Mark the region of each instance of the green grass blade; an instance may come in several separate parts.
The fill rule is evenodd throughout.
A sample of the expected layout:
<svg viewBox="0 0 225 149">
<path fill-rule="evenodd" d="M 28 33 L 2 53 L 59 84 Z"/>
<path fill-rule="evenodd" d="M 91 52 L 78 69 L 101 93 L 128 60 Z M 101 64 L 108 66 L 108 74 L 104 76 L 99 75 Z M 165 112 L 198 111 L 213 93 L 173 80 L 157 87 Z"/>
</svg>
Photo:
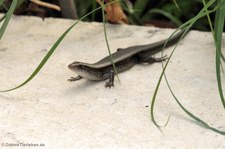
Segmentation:
<svg viewBox="0 0 225 149">
<path fill-rule="evenodd" d="M 115 66 L 115 62 L 114 64 L 113 59 L 111 55 L 112 54 L 110 48 L 108 40 L 107 32 L 106 28 L 105 15 L 104 8 L 106 7 L 103 7 L 102 10 L 103 24 L 104 31 L 104 35 L 107 47 L 111 62 L 113 66 L 113 69 L 120 84 L 120 78 L 119 80 L 118 72 Z M 104 4 L 104 1 L 101 2 Z"/>
<path fill-rule="evenodd" d="M 162 15 L 170 20 L 178 26 L 180 26 L 182 23 L 180 20 L 171 14 L 163 10 L 159 9 L 151 9 L 150 12 L 149 10 L 147 14 L 158 14 Z"/>
<path fill-rule="evenodd" d="M 25 0 L 18 0 L 17 3 L 17 5 L 15 9 L 19 7 L 24 1 Z M 7 14 L 3 14 L 5 15 L 0 18 L 0 22 L 1 22 L 6 18 Z M 2 3 L 3 7 L 7 10 L 7 13 L 9 9 L 3 4 Z M 2 0 L 4 1 L 6 0 Z M 1 6 L 1 5 L 0 4 L 0 6 Z"/>
<path fill-rule="evenodd" d="M 224 62 L 225 60 L 225 59 L 221 51 L 221 43 L 222 35 L 224 24 L 224 20 L 225 14 L 224 16 L 225 11 L 224 10 L 224 6 L 219 9 L 218 10 L 216 14 L 215 25 L 216 35 L 213 28 L 211 20 L 209 15 L 207 15 L 208 20 L 213 37 L 216 48 L 216 70 L 217 80 L 218 88 L 221 100 L 224 107 L 225 109 L 225 104 L 223 92 L 220 73 L 221 64 L 220 59 L 221 57 Z M 203 0 L 203 4 L 205 5 L 205 0 Z"/>
<path fill-rule="evenodd" d="M 150 109 L 150 113 L 152 122 L 153 122 L 158 128 L 163 127 L 159 125 L 156 121 L 154 115 L 154 107 L 156 99 L 156 96 L 158 92 L 160 84 L 165 73 L 165 71 L 167 67 L 167 66 L 169 63 L 170 59 L 172 56 L 174 52 L 177 45 L 178 44 L 176 44 L 172 52 L 168 58 L 168 59 L 164 67 L 163 68 L 162 72 L 160 76 L 155 90 L 152 98 Z M 167 41 L 164 45 L 162 49 L 162 51 L 163 51 L 166 45 L 169 40 L 175 33 L 176 32 L 180 29 L 184 30 L 182 29 L 184 28 L 180 28 L 178 29 L 169 37 Z M 188 29 L 186 29 L 181 37 L 178 41 L 177 43 L 181 42 L 180 41 L 186 33 L 187 33 Z"/>
<path fill-rule="evenodd" d="M 142 19 L 137 15 L 140 15 L 143 9 L 142 10 L 138 9 L 134 9 L 134 7 L 132 7 L 132 6 L 129 2 L 121 1 L 120 2 L 120 3 L 122 7 L 126 14 L 127 12 L 128 16 L 127 15 L 129 23 L 138 25 L 142 25 L 143 23 Z M 138 5 L 137 7 L 139 7 Z"/>
<path fill-rule="evenodd" d="M 0 7 L 2 5 L 5 0 L 0 0 Z"/>
<path fill-rule="evenodd" d="M 136 16 L 139 17 L 140 17 L 141 13 L 142 14 L 146 7 L 149 1 L 150 0 L 136 0 L 133 7 L 134 10 L 138 10 L 140 11 L 136 11 Z"/>
<path fill-rule="evenodd" d="M 1 22 L 5 19 L 6 15 L 6 13 L 1 19 L 0 17 L 0 22 Z M 0 31 L 1 31 L 1 30 L 0 29 Z"/>
<path fill-rule="evenodd" d="M 213 127 L 210 126 L 205 122 L 201 119 L 196 116 L 189 111 L 179 102 L 178 98 L 177 98 L 172 90 L 171 86 L 169 84 L 168 80 L 166 76 L 165 71 L 164 72 L 164 76 L 168 87 L 172 95 L 178 104 L 186 114 L 187 114 L 195 120 L 205 128 L 213 131 L 222 135 L 225 135 L 225 131 L 222 131 Z M 189 28 L 194 24 L 190 24 L 187 29 L 191 29 Z M 170 59 L 172 55 L 171 55 L 170 56 L 167 63 L 168 64 Z M 173 54 L 174 51 L 171 53 L 172 54 Z M 175 46 L 174 50 L 175 48 L 176 48 Z"/>
<path fill-rule="evenodd" d="M 97 5 L 97 2 L 94 0 L 92 0 L 92 10 L 96 9 Z M 94 21 L 95 20 L 96 14 L 94 11 L 91 15 L 91 21 Z"/>
<path fill-rule="evenodd" d="M 58 46 L 69 32 L 73 27 L 86 17 L 93 13 L 94 12 L 102 8 L 102 6 L 100 7 L 99 7 L 93 10 L 85 15 L 80 19 L 76 21 L 75 22 L 75 23 L 70 26 L 59 38 L 51 48 L 49 51 L 38 66 L 35 70 L 29 77 L 29 78 L 19 85 L 13 88 L 5 90 L 1 90 L 0 92 L 6 92 L 14 90 L 19 88 L 25 85 L 26 84 L 36 76 L 36 75 L 41 69 L 53 53 Z M 113 3 L 119 1 L 117 0 L 111 2 L 104 5 L 104 6 L 109 5 Z"/>
<path fill-rule="evenodd" d="M 177 0 L 173 0 L 174 3 L 178 10 L 180 11 L 180 8 L 176 1 Z"/>
<path fill-rule="evenodd" d="M 207 17 L 210 28 L 213 36 L 214 41 L 214 43 L 216 39 L 215 38 L 215 33 L 213 28 L 211 19 L 208 13 L 207 16 Z M 202 0 L 204 6 L 206 6 L 206 4 L 205 0 Z M 206 12 L 208 12 L 208 9 L 206 9 Z"/>
<path fill-rule="evenodd" d="M 222 135 L 225 135 L 225 132 L 217 129 L 210 126 L 205 122 L 190 112 L 185 108 L 184 107 L 179 101 L 176 97 L 171 88 L 166 77 L 165 70 L 166 69 L 173 54 L 176 47 L 176 45 L 172 52 L 168 59 L 168 60 L 163 68 L 163 70 L 161 74 L 155 90 L 152 100 L 150 109 L 151 113 L 151 118 L 154 124 L 159 128 L 162 127 L 156 123 L 154 116 L 154 106 L 156 98 L 156 95 L 158 91 L 160 83 L 162 79 L 163 75 L 164 75 L 166 82 L 171 93 L 178 104 L 183 110 L 186 114 L 187 114 L 192 118 L 202 125 L 202 126 L 206 128 Z M 212 0 L 208 2 L 204 8 L 200 11 L 198 15 L 197 15 L 192 19 L 187 22 L 189 22 L 189 26 L 187 27 L 186 31 L 190 29 L 191 26 L 201 17 L 208 14 L 209 12 L 207 11 L 205 11 L 210 5 L 214 3 L 214 1 Z M 219 5 L 220 6 L 216 8 L 218 9 L 220 7 L 222 6 L 220 5 Z M 211 11 L 210 12 L 210 13 L 216 10 L 216 9 Z M 183 23 L 182 27 L 185 27 Z M 219 4 L 225 4 L 221 2 L 221 3 Z M 164 45 L 163 50 L 165 46 L 166 45 Z M 184 24 L 188 25 L 187 23 Z M 174 33 L 171 35 L 172 36 Z M 179 41 L 178 42 L 179 44 Z"/>
<path fill-rule="evenodd" d="M 221 74 L 220 76 L 221 68 L 220 70 L 221 66 L 221 59 L 220 59 L 222 54 L 221 49 L 221 43 L 223 30 L 224 26 L 225 14 L 225 7 L 224 4 L 221 8 L 220 7 L 216 13 L 215 26 L 215 35 L 216 43 L 215 41 L 216 47 L 216 74 L 218 87 L 219 93 L 221 100 L 222 103 L 224 108 L 225 108 L 225 103 L 223 91 L 221 80 Z M 220 0 L 218 0 L 218 3 L 222 1 Z"/>
<path fill-rule="evenodd" d="M 172 90 L 170 89 L 172 88 L 169 88 L 174 98 L 178 104 L 183 110 L 183 111 L 199 123 L 204 127 L 207 129 L 211 130 L 222 135 L 225 135 L 225 131 L 222 131 L 210 126 L 205 122 L 190 112 L 182 105 L 174 94 Z"/>
<path fill-rule="evenodd" d="M 7 13 L 5 19 L 5 20 L 2 25 L 0 29 L 0 40 L 1 40 L 3 36 L 7 26 L 14 11 L 17 5 L 17 0 L 13 0 L 12 4 L 11 4 L 10 8 Z"/>
<path fill-rule="evenodd" d="M 172 57 L 173 54 L 176 47 L 176 45 L 172 52 L 170 56 L 169 57 L 167 62 L 163 68 L 163 70 L 160 76 L 156 87 L 153 95 L 152 100 L 150 104 L 151 105 L 150 108 L 150 113 L 152 121 L 159 129 L 161 126 L 157 124 L 157 123 L 154 116 L 154 108 L 157 92 L 158 94 L 159 87 L 166 69 L 171 57 Z M 203 12 L 211 5 L 215 2 L 215 1 L 216 0 L 213 0 L 209 1 L 203 9 L 192 19 L 188 21 L 179 27 L 179 29 L 182 29 L 189 25 L 189 26 L 193 26 L 191 25 L 195 23 L 193 22 L 195 22 L 200 18 L 206 15 L 207 14 L 203 15 Z M 167 43 L 167 41 L 162 49 L 162 51 L 164 50 L 165 46 Z M 169 39 L 173 36 L 175 32 L 169 37 Z M 186 34 L 186 33 L 187 32 L 183 33 Z"/>
<path fill-rule="evenodd" d="M 223 54 L 221 52 L 221 58 L 223 61 L 224 62 L 225 62 L 225 58 Z"/>
<path fill-rule="evenodd" d="M 25 0 L 18 0 L 17 7 L 18 8 Z"/>
</svg>

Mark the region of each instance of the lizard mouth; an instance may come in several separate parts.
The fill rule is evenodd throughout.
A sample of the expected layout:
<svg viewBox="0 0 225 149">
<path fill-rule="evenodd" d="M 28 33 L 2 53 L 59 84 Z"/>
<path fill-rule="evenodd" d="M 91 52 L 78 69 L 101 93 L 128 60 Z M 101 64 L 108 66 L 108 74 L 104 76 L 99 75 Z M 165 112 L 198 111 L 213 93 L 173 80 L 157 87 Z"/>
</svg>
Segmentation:
<svg viewBox="0 0 225 149">
<path fill-rule="evenodd" d="M 73 71 L 79 66 L 79 62 L 74 62 L 68 65 L 68 67 L 69 69 Z"/>
<path fill-rule="evenodd" d="M 73 64 L 69 64 L 68 67 L 70 70 L 74 70 L 74 68 Z"/>
</svg>

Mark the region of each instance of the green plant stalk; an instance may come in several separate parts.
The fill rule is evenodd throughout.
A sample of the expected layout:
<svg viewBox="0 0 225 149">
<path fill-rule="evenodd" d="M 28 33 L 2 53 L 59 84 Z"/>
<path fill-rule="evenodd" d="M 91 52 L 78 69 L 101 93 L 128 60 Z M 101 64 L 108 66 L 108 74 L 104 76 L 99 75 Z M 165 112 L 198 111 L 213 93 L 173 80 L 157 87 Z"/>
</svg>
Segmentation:
<svg viewBox="0 0 225 149">
<path fill-rule="evenodd" d="M 125 10 L 125 12 L 129 14 L 128 16 L 128 20 L 131 24 L 142 25 L 143 23 L 143 22 L 140 18 L 139 13 L 140 15 L 143 9 L 144 11 L 144 8 L 143 8 L 140 10 L 135 9 L 128 4 L 124 1 L 120 1 L 121 7 L 122 5 L 123 10 Z"/>
<path fill-rule="evenodd" d="M 108 38 L 107 33 L 106 26 L 105 17 L 104 8 L 106 7 L 103 6 L 102 11 L 103 22 L 104 32 L 105 39 L 108 51 L 110 58 L 113 68 L 114 71 L 119 82 L 120 84 L 120 81 L 117 70 L 115 66 L 115 62 L 114 64 L 113 59 L 111 55 L 112 55 L 111 52 L 108 40 L 107 36 Z M 104 0 L 102 0 L 102 2 L 104 5 Z"/>
<path fill-rule="evenodd" d="M 136 1 L 133 7 L 135 11 L 136 10 L 139 10 L 135 13 L 136 15 L 136 17 L 140 17 L 141 13 L 142 14 L 146 7 L 149 1 L 150 0 L 136 0 Z"/>
<path fill-rule="evenodd" d="M 216 42 L 214 29 L 213 28 L 211 19 L 209 15 L 210 14 L 207 14 L 208 22 L 210 26 L 210 27 L 213 37 L 215 45 L 216 47 Z M 221 58 L 223 61 L 224 62 L 225 62 L 225 58 L 222 52 L 220 54 Z M 223 69 L 222 63 L 221 62 L 221 67 L 223 74 L 225 73 Z M 205 7 L 205 2 L 206 4 L 205 0 L 202 0 Z M 208 11 L 207 9 L 206 11 Z"/>
<path fill-rule="evenodd" d="M 25 0 L 18 0 L 17 5 L 15 9 L 19 7 L 24 1 Z M 7 14 L 5 14 L 1 19 L 0 17 L 0 22 L 1 22 L 6 18 Z M 8 11 L 8 8 L 3 4 L 2 4 L 4 8 Z M 2 0 L 4 1 L 6 0 Z M 1 5 L 0 4 L 0 6 L 1 6 Z"/>
<path fill-rule="evenodd" d="M 151 118 L 153 122 L 158 128 L 161 127 L 161 126 L 156 123 L 154 116 L 154 106 L 156 98 L 156 96 L 158 92 L 160 83 L 161 83 L 163 75 L 164 75 L 166 69 L 171 57 L 172 57 L 173 54 L 176 47 L 175 45 L 175 48 L 173 50 L 166 63 L 164 67 L 163 65 L 163 70 L 158 81 L 156 88 L 153 95 L 152 100 L 150 104 L 151 106 L 150 105 Z M 196 21 L 198 19 L 201 17 L 206 16 L 201 14 L 205 11 L 205 9 L 206 7 L 205 7 L 194 17 Z M 188 21 L 179 27 L 179 29 L 182 29 L 188 25 L 192 23 L 193 19 L 192 19 Z M 211 1 L 207 3 L 207 9 L 212 3 L 216 0 L 211 0 Z M 162 55 L 166 44 L 167 44 L 167 41 L 162 49 Z M 168 38 L 168 40 L 174 35 L 176 31 Z M 179 44 L 179 41 L 178 42 Z"/>
<path fill-rule="evenodd" d="M 214 42 L 216 42 L 214 29 L 213 28 L 211 19 L 208 13 L 207 15 L 208 23 L 209 23 L 211 31 L 213 36 Z M 205 0 L 202 0 L 203 5 L 205 6 L 206 4 Z M 208 12 L 208 9 L 206 9 L 206 12 Z"/>
<path fill-rule="evenodd" d="M 178 104 L 185 112 L 186 113 L 191 117 L 194 119 L 202 125 L 207 129 L 209 129 L 213 131 L 222 135 L 225 135 L 225 131 L 221 131 L 215 128 L 210 126 L 205 122 L 190 112 L 181 104 L 173 92 L 169 86 L 169 89 L 172 94 L 174 98 Z"/>
<path fill-rule="evenodd" d="M 0 29 L 0 40 L 1 40 L 3 36 L 7 26 L 14 11 L 17 5 L 17 1 L 19 0 L 13 0 L 12 4 L 11 4 L 10 8 L 7 13 L 5 19 L 5 20 L 2 25 Z"/>
<path fill-rule="evenodd" d="M 178 104 L 186 114 L 187 114 L 195 120 L 205 128 L 213 131 L 222 135 L 225 135 L 225 131 L 222 131 L 210 126 L 205 122 L 201 119 L 196 116 L 189 111 L 179 102 L 178 98 L 177 98 L 172 90 L 171 86 L 170 86 L 167 78 L 165 72 L 164 73 L 165 79 L 169 89 L 172 95 Z M 193 24 L 190 24 L 186 30 L 189 30 L 190 28 Z M 170 55 L 169 59 L 170 59 L 172 55 Z M 168 61 L 169 63 L 169 60 Z"/>
<path fill-rule="evenodd" d="M 106 6 L 116 2 L 120 0 L 115 0 L 113 1 L 108 3 L 93 10 L 85 15 L 80 19 L 78 20 L 67 29 L 59 38 L 51 48 L 47 54 L 45 56 L 38 66 L 30 76 L 23 82 L 17 86 L 13 88 L 5 90 L 1 90 L 0 92 L 6 92 L 14 90 L 19 88 L 23 86 L 33 79 L 36 75 L 42 68 L 53 53 L 58 46 L 69 32 L 73 27 L 86 17 L 93 13 L 94 12 L 100 9 L 104 6 Z"/>
<path fill-rule="evenodd" d="M 177 4 L 176 0 L 173 0 L 174 3 L 178 10 L 180 11 L 179 5 Z"/>
<path fill-rule="evenodd" d="M 185 108 L 182 105 L 176 97 L 171 88 L 166 77 L 165 70 L 169 62 L 169 61 L 173 54 L 176 47 L 176 45 L 172 52 L 165 66 L 164 68 L 163 66 L 163 71 L 160 76 L 160 78 L 157 85 L 156 89 L 154 93 L 151 105 L 151 115 L 153 123 L 160 129 L 161 126 L 157 124 L 154 118 L 154 112 L 153 114 L 154 105 L 160 82 L 161 82 L 163 74 L 165 77 L 165 79 L 170 91 L 172 94 L 174 98 L 178 104 L 184 111 L 187 114 L 202 125 L 202 126 L 215 132 L 220 134 L 225 135 L 225 132 L 217 129 L 210 126 L 202 120 L 190 112 Z M 199 12 L 203 13 L 203 11 L 206 16 L 209 12 L 211 13 L 218 9 L 215 9 L 211 11 L 206 11 L 204 10 L 209 8 L 208 7 L 215 1 L 211 1 L 207 3 L 207 5 Z M 192 20 L 189 25 L 185 32 L 190 29 L 191 26 L 201 17 L 202 17 L 202 14 L 200 14 L 195 17 L 192 19 L 188 21 L 190 21 Z M 184 26 L 184 23 L 183 25 L 178 29 L 182 29 Z M 225 4 L 221 2 L 220 4 Z M 175 30 L 174 34 L 176 32 Z M 183 36 L 185 34 L 184 32 Z M 217 8 L 219 8 L 218 6 Z M 165 44 L 166 46 L 166 43 Z M 186 24 L 187 22 L 185 24 Z"/>
<path fill-rule="evenodd" d="M 219 34 L 221 35 L 217 37 L 218 38 L 220 43 L 218 43 L 216 38 L 215 36 L 216 36 L 214 30 L 212 26 L 212 23 L 209 15 L 207 14 L 208 21 L 210 26 L 210 28 L 212 32 L 213 37 L 216 48 L 216 70 L 218 86 L 219 92 L 221 99 L 222 103 L 225 109 L 225 103 L 224 99 L 222 86 L 221 81 L 220 70 L 219 70 L 222 65 L 219 58 L 220 56 L 224 62 L 224 56 L 222 55 L 221 48 L 221 44 L 222 34 L 221 29 L 223 30 L 224 23 L 223 19 L 224 21 L 224 10 L 225 9 L 221 8 L 217 11 L 215 23 L 215 28 L 220 27 L 220 30 L 218 34 Z M 203 4 L 205 5 L 205 0 L 203 0 Z M 219 12 L 218 11 L 219 11 L 222 10 L 222 12 Z M 219 15 L 223 14 L 222 15 L 222 16 Z M 217 45 L 218 44 L 220 45 Z"/>
<path fill-rule="evenodd" d="M 215 26 L 215 37 L 216 43 L 215 41 L 216 47 L 216 74 L 218 87 L 219 93 L 221 100 L 222 103 L 224 108 L 225 108 L 225 102 L 224 98 L 222 85 L 221 81 L 221 77 L 220 72 L 221 72 L 220 68 L 221 64 L 220 57 L 221 59 L 221 42 L 224 25 L 225 13 L 224 5 L 218 9 L 216 13 Z M 222 0 L 218 0 L 218 3 L 222 2 L 220 1 Z"/>
<path fill-rule="evenodd" d="M 96 9 L 97 4 L 95 0 L 92 0 L 92 10 Z M 96 14 L 94 11 L 91 15 L 91 20 L 94 21 Z"/>
<path fill-rule="evenodd" d="M 180 20 L 169 13 L 163 10 L 159 9 L 155 8 L 157 9 L 151 9 L 149 12 L 148 10 L 148 14 L 155 14 L 153 13 L 162 15 L 167 18 L 173 22 L 177 25 L 180 26 L 182 23 Z"/>
<path fill-rule="evenodd" d="M 0 0 L 0 7 L 4 2 L 6 0 Z"/>
</svg>

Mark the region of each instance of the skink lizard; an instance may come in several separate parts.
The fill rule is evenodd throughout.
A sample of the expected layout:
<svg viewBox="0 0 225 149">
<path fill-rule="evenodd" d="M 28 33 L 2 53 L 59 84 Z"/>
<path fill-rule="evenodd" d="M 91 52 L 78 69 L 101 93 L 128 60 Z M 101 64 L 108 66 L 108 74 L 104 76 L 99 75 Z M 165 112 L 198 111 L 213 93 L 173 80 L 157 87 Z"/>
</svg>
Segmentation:
<svg viewBox="0 0 225 149">
<path fill-rule="evenodd" d="M 106 82 L 105 87 L 109 87 L 114 86 L 114 76 L 115 74 L 111 60 L 112 57 L 117 73 L 119 73 L 129 69 L 136 64 L 143 63 L 150 63 L 161 62 L 165 60 L 167 58 L 163 57 L 161 58 L 156 58 L 152 57 L 152 55 L 162 50 L 162 48 L 167 40 L 168 39 L 165 39 L 157 42 L 145 45 L 141 45 L 133 46 L 126 48 L 119 48 L 116 52 L 112 53 L 111 58 L 108 56 L 93 64 L 90 64 L 76 61 L 68 65 L 68 68 L 73 71 L 77 73 L 79 75 L 76 77 L 72 77 L 67 81 L 76 81 L 81 79 L 84 78 L 91 80 L 103 80 L 110 79 L 108 80 L 110 81 Z M 185 30 L 181 30 L 169 40 L 165 47 L 166 48 L 176 43 L 179 38 L 181 37 Z"/>
</svg>

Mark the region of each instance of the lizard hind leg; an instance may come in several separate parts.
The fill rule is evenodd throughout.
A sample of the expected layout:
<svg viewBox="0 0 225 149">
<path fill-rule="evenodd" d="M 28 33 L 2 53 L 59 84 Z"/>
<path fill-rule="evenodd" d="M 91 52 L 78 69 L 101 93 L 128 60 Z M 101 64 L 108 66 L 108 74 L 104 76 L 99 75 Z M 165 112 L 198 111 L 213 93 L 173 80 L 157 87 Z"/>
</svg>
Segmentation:
<svg viewBox="0 0 225 149">
<path fill-rule="evenodd" d="M 152 63 L 166 61 L 164 60 L 168 59 L 166 55 L 165 56 L 158 58 L 152 57 L 154 56 L 141 57 L 137 58 L 139 59 L 138 62 L 141 63 L 147 63 L 151 64 Z"/>
</svg>

